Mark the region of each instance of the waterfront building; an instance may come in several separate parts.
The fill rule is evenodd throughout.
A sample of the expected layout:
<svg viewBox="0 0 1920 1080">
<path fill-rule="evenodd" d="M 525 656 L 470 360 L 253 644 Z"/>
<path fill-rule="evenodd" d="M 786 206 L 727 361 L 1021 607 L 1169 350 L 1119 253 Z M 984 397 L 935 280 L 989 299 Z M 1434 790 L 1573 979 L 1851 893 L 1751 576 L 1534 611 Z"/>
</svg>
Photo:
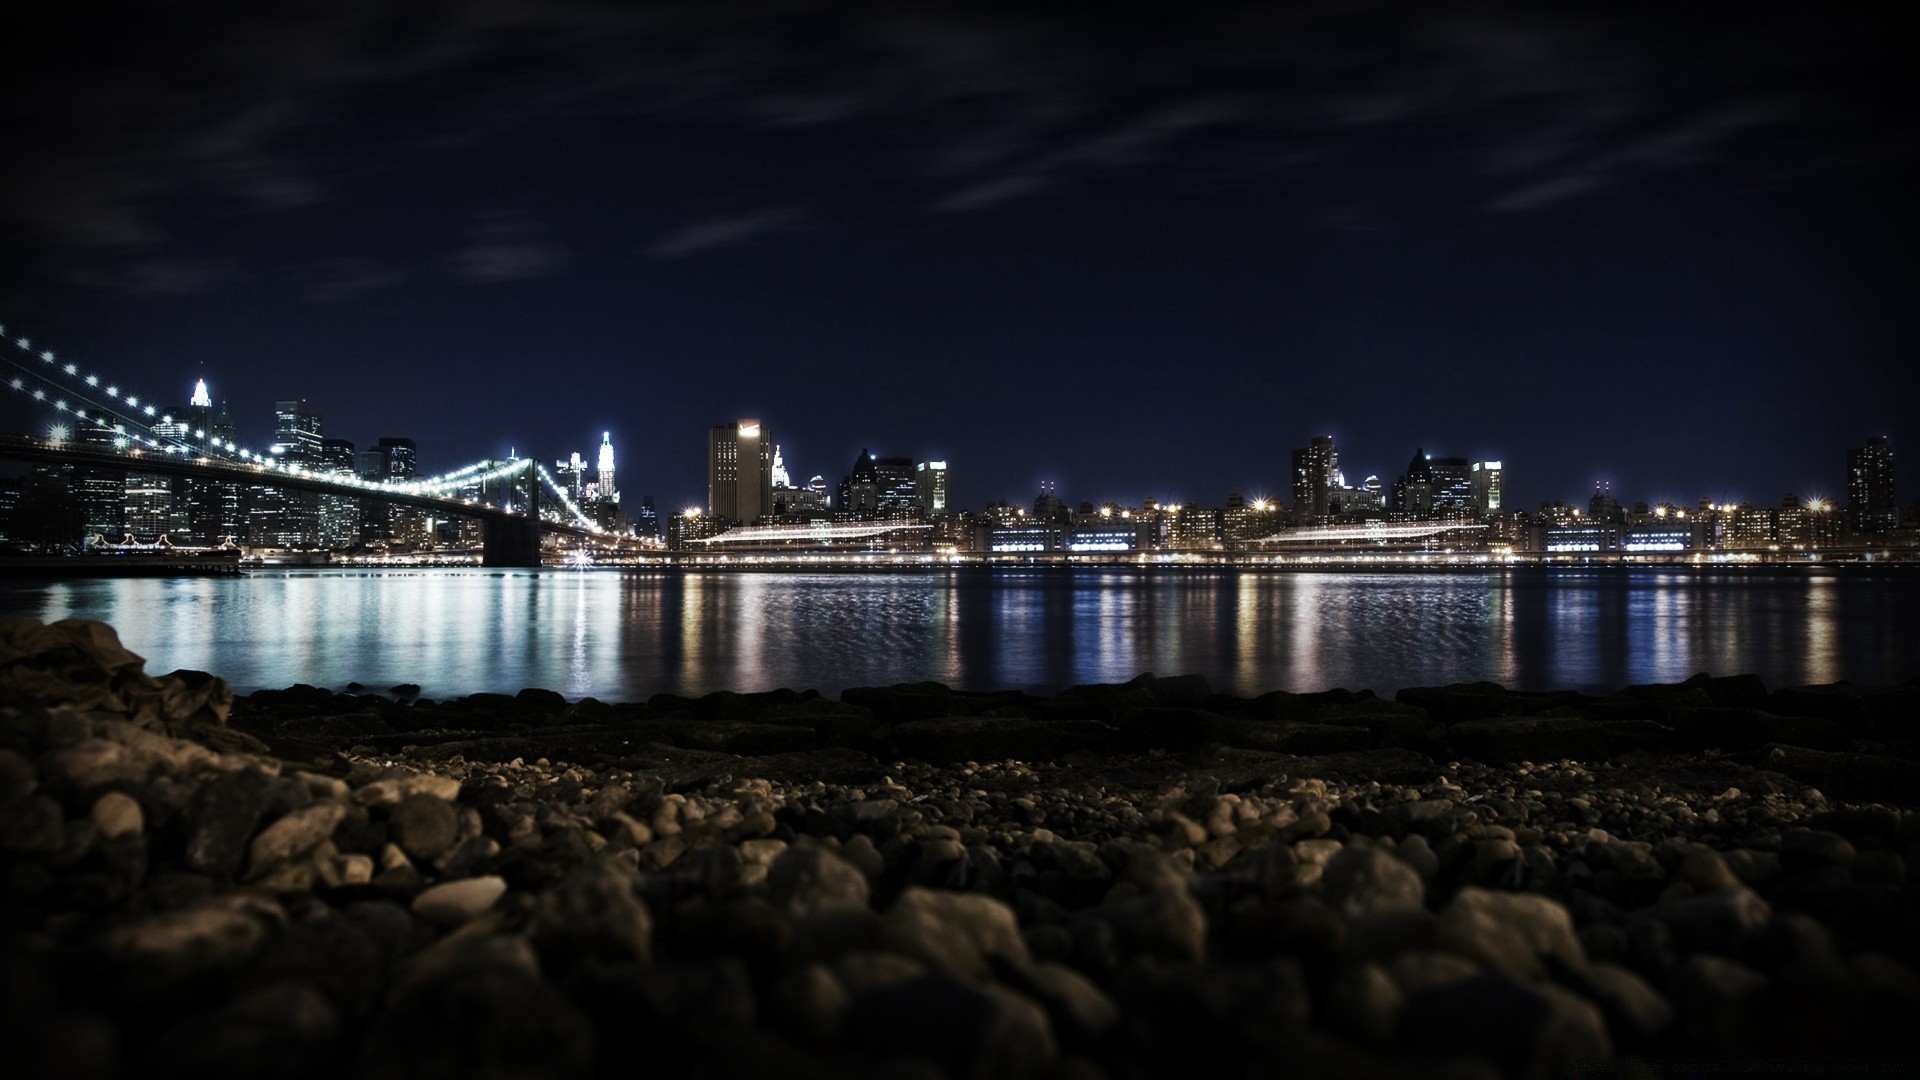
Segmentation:
<svg viewBox="0 0 1920 1080">
<path fill-rule="evenodd" d="M 772 446 L 760 420 L 742 419 L 732 424 L 716 425 L 709 430 L 709 491 L 707 513 L 709 517 L 749 524 L 772 512 Z"/>
<path fill-rule="evenodd" d="M 1464 457 L 1429 458 L 1428 464 L 1433 484 L 1433 508 L 1437 513 L 1450 514 L 1474 510 L 1476 505 L 1473 496 L 1471 463 Z"/>
<path fill-rule="evenodd" d="M 1038 520 L 1045 521 L 1065 520 L 1069 514 L 1064 502 L 1058 495 L 1055 481 L 1041 481 L 1040 489 L 1032 505 L 1032 517 Z"/>
<path fill-rule="evenodd" d="M 71 474 L 71 488 L 82 522 L 82 535 L 90 545 L 95 539 L 116 543 L 123 538 L 125 531 L 126 490 L 127 472 L 123 469 L 89 466 L 75 466 Z M 113 451 L 125 449 L 125 435 L 91 424 L 79 424 L 73 433 L 73 442 L 85 449 Z"/>
<path fill-rule="evenodd" d="M 642 495 L 638 506 L 630 516 L 635 535 L 643 539 L 658 543 L 661 538 L 661 523 L 652 495 Z"/>
<path fill-rule="evenodd" d="M 1864 446 L 1850 450 L 1847 456 L 1847 489 L 1849 522 L 1856 532 L 1873 534 L 1893 531 L 1899 524 L 1895 485 L 1893 452 L 1887 436 L 1874 436 Z"/>
<path fill-rule="evenodd" d="M 946 460 L 918 462 L 915 467 L 915 487 L 917 503 L 922 516 L 929 519 L 946 514 L 948 510 L 948 466 Z"/>
<path fill-rule="evenodd" d="M 1259 498 L 1249 501 L 1243 499 L 1239 493 L 1230 493 L 1222 512 L 1222 530 L 1224 538 L 1231 543 L 1248 542 L 1270 536 L 1281 527 L 1283 514 L 1276 500 Z M 1111 517 L 1111 507 L 1104 512 Z"/>
<path fill-rule="evenodd" d="M 1053 552 L 1062 550 L 1066 545 L 1068 527 L 1061 522 L 1029 519 L 1021 522 L 992 526 L 987 550 L 996 554 L 1019 554 Z"/>
<path fill-rule="evenodd" d="M 702 512 L 697 508 L 690 508 L 669 517 L 667 525 L 667 545 L 669 549 L 677 551 L 693 550 L 700 546 L 691 542 L 719 535 L 729 529 L 733 523 Z"/>
<path fill-rule="evenodd" d="M 171 484 L 176 508 L 184 510 L 186 539 L 194 545 L 211 546 L 244 533 L 246 520 L 242 512 L 242 488 L 234 483 L 209 481 L 201 478 L 175 477 Z M 153 428 L 157 436 L 200 449 L 217 442 L 222 448 L 233 439 L 233 424 L 225 401 L 215 405 L 205 379 L 196 380 L 187 406 L 177 414 L 169 414 Z"/>
<path fill-rule="evenodd" d="M 916 484 L 915 462 L 911 458 L 899 456 L 876 457 L 863 448 L 849 472 L 841 481 L 834 509 L 844 515 L 860 517 L 907 517 L 919 513 L 920 502 Z"/>
<path fill-rule="evenodd" d="M 1779 538 L 1777 510 L 1769 507 L 1758 507 L 1742 504 L 1725 512 L 1722 541 L 1725 548 L 1731 551 L 1745 551 L 1768 550 L 1777 546 Z"/>
<path fill-rule="evenodd" d="M 1597 521 L 1590 521 L 1586 523 L 1546 528 L 1542 547 L 1548 554 L 1588 554 L 1620 551 L 1623 530 L 1615 524 Z"/>
<path fill-rule="evenodd" d="M 1329 494 L 1337 468 L 1338 456 L 1332 435 L 1314 436 L 1307 446 L 1293 451 L 1292 462 L 1293 512 L 1297 521 L 1324 518 L 1329 512 Z"/>
<path fill-rule="evenodd" d="M 1185 549 L 1216 549 L 1222 546 L 1224 536 L 1223 515 L 1221 509 L 1184 505 L 1177 505 L 1169 508 L 1166 533 L 1169 546 Z"/>
<path fill-rule="evenodd" d="M 126 535 L 139 542 L 150 543 L 165 539 L 184 539 L 187 530 L 184 507 L 176 509 L 172 482 L 168 476 L 129 471 L 125 476 L 123 521 Z"/>
<path fill-rule="evenodd" d="M 1817 498 L 1803 500 L 1790 492 L 1783 499 L 1781 507 L 1776 515 L 1776 530 L 1780 545 L 1787 550 L 1816 551 L 1830 549 L 1840 544 L 1844 534 L 1844 516 L 1830 500 Z"/>
<path fill-rule="evenodd" d="M 1406 470 L 1393 486 L 1390 508 L 1408 517 L 1424 517 L 1435 509 L 1436 484 L 1430 457 L 1422 448 L 1417 448 Z"/>
<path fill-rule="evenodd" d="M 1594 521 L 1622 523 L 1626 520 L 1626 512 L 1612 494 L 1610 481 L 1596 481 L 1594 494 L 1589 501 L 1587 516 Z"/>
<path fill-rule="evenodd" d="M 258 545 L 289 548 L 318 546 L 319 541 L 320 497 L 317 493 L 291 490 L 263 485 L 250 486 L 249 541 Z M 284 401 L 276 404 L 275 440 L 269 449 L 277 461 L 309 469 L 316 467 L 321 459 L 323 417 L 304 401 Z"/>
<path fill-rule="evenodd" d="M 358 496 L 326 494 L 320 497 L 319 539 L 322 546 L 335 550 L 353 547 L 361 540 L 363 502 Z M 321 445 L 321 459 L 315 471 L 324 474 L 343 477 L 354 476 L 358 462 L 354 444 L 348 439 L 323 439 Z"/>
<path fill-rule="evenodd" d="M 772 513 L 777 516 L 814 520 L 829 518 L 832 512 L 829 499 L 825 491 L 809 486 L 799 488 L 789 487 L 783 488 L 777 487 L 772 490 L 773 506 Z M 824 488 L 824 482 L 819 487 Z"/>
<path fill-rule="evenodd" d="M 1472 462 L 1469 469 L 1471 500 L 1475 508 L 1483 515 L 1498 514 L 1504 507 L 1504 476 L 1503 463 L 1497 460 Z"/>
</svg>

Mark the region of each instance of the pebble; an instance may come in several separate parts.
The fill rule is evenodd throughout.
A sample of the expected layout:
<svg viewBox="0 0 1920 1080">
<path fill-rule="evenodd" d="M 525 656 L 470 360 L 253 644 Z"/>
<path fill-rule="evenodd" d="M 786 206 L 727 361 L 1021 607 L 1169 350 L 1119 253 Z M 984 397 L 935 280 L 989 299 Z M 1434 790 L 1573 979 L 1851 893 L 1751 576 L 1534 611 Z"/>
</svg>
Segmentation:
<svg viewBox="0 0 1920 1080">
<path fill-rule="evenodd" d="M 439 857 L 455 844 L 458 834 L 458 818 L 454 809 L 448 802 L 430 795 L 418 794 L 405 797 L 391 808 L 389 826 L 395 843 L 412 858 L 429 860 Z"/>
<path fill-rule="evenodd" d="M 138 802 L 123 792 L 109 792 L 95 801 L 90 812 L 90 818 L 102 840 L 113 841 L 141 835 L 144 830 L 144 815 Z"/>
<path fill-rule="evenodd" d="M 508 886 L 502 877 L 485 876 L 435 885 L 419 893 L 413 900 L 411 907 L 414 913 L 434 924 L 451 926 L 466 923 L 490 910 L 506 892 Z"/>
<path fill-rule="evenodd" d="M 1471 886 L 1461 889 L 1442 912 L 1435 929 L 1435 946 L 1486 965 L 1490 969 L 1526 979 L 1545 976 L 1550 962 L 1579 968 L 1586 960 L 1567 908 L 1549 898 L 1537 895 L 1496 892 Z"/>
</svg>

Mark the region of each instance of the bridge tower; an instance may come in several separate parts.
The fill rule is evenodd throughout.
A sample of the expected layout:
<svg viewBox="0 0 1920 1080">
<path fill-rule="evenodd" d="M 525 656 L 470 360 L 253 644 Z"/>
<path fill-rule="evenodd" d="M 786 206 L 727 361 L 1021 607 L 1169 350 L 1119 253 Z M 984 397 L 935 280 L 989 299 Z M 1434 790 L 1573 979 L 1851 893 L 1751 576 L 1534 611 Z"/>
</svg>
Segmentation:
<svg viewBox="0 0 1920 1080">
<path fill-rule="evenodd" d="M 521 516 L 489 516 L 482 519 L 482 565 L 488 567 L 515 568 L 537 568 L 541 565 L 540 544 L 539 492 L 536 459 L 530 457 L 526 459 L 528 503 Z"/>
</svg>

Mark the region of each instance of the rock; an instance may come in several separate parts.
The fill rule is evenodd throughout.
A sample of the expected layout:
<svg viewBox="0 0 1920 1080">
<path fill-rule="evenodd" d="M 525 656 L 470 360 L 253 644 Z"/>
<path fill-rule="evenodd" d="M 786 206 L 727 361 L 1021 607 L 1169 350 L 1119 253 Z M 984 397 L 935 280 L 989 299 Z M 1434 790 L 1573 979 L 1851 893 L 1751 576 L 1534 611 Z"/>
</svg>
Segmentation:
<svg viewBox="0 0 1920 1080">
<path fill-rule="evenodd" d="M 852 999 L 846 988 L 828 967 L 818 962 L 801 966 L 789 972 L 776 983 L 772 993 L 773 1002 L 772 1019 L 792 1037 L 823 1047 L 831 1047 L 839 1041 L 843 1019 Z"/>
<path fill-rule="evenodd" d="M 36 794 L 9 808 L 5 817 L 0 819 L 0 847 L 19 855 L 27 856 L 50 857 L 60 852 L 65 842 L 64 817 L 60 804 L 48 796 Z"/>
<path fill-rule="evenodd" d="M 1412 950 L 1393 957 L 1386 965 L 1386 969 L 1404 996 L 1411 997 L 1472 978 L 1481 973 L 1481 967 L 1473 961 L 1452 953 L 1433 950 Z"/>
<path fill-rule="evenodd" d="M 1114 1028 L 1121 1018 L 1120 1008 L 1103 990 L 1076 970 L 1058 963 L 1037 963 L 1019 975 L 1016 987 L 1045 1008 L 1052 1022 L 1052 1028 L 1071 1044 L 1093 1047 Z"/>
<path fill-rule="evenodd" d="M 1742 882 L 1719 853 L 1710 848 L 1697 845 L 1689 849 L 1677 868 L 1677 877 L 1692 887 L 1696 893 L 1708 893 L 1738 888 Z"/>
<path fill-rule="evenodd" d="M 8 806 L 21 802 L 34 792 L 38 785 L 37 773 L 31 761 L 15 750 L 0 748 L 0 806 Z"/>
<path fill-rule="evenodd" d="M 1672 994 L 1683 1027 L 1696 1044 L 1713 1053 L 1745 1056 L 1757 1053 L 1763 1044 L 1762 1018 L 1758 1010 L 1767 986 L 1766 978 L 1753 970 L 1721 956 L 1702 954 L 1688 958 L 1675 977 Z"/>
<path fill-rule="evenodd" d="M 999 1078 L 1014 1080 L 1037 1076 L 1057 1059 L 1057 1049 L 1045 1012 L 1031 1000 L 998 986 L 970 984 L 943 973 L 933 973 L 858 994 L 848 1009 L 844 1029 L 849 1046 L 856 1052 L 878 1059 L 912 1059 L 926 1062 L 956 1080 Z"/>
<path fill-rule="evenodd" d="M 428 794 L 414 794 L 400 800 L 390 811 L 389 826 L 393 840 L 404 851 L 415 859 L 430 860 L 437 858 L 453 847 L 458 835 L 458 816 L 449 802 Z"/>
<path fill-rule="evenodd" d="M 1562 964 L 1576 968 L 1585 965 L 1585 955 L 1566 908 L 1544 896 L 1496 892 L 1469 886 L 1461 890 L 1441 913 L 1435 932 L 1436 947 L 1476 961 L 1493 970 L 1521 978 L 1536 978 L 1547 974 L 1549 964 Z"/>
<path fill-rule="evenodd" d="M 449 948 L 426 951 L 410 965 L 368 1033 L 352 1074 L 377 1080 L 416 1080 L 421 1077 L 576 1077 L 584 1075 L 593 1056 L 594 1031 L 541 977 L 531 946 L 522 938 L 497 935 L 450 943 Z"/>
<path fill-rule="evenodd" d="M 1682 952 L 1735 953 L 1749 937 L 1764 927 L 1772 914 L 1770 905 L 1752 890 L 1742 887 L 1649 906 L 1635 913 L 1632 924 L 1658 924 Z"/>
<path fill-rule="evenodd" d="M 248 840 L 266 811 L 270 800 L 268 778 L 259 772 L 249 769 L 219 776 L 205 783 L 194 796 L 187 813 L 188 832 L 185 852 L 188 863 L 193 869 L 222 878 L 231 878 L 238 874 L 247 851 Z"/>
<path fill-rule="evenodd" d="M 1479 1057 L 1495 1065 L 1507 1077 L 1544 1079 L 1568 1075 L 1578 1064 L 1605 1061 L 1613 1052 L 1600 1009 L 1571 993 L 1551 984 L 1530 984 L 1497 974 L 1480 975 L 1411 996 L 1402 1014 L 1399 1031 L 1401 1047 L 1430 1061 L 1458 1055 Z"/>
<path fill-rule="evenodd" d="M 90 818 L 102 840 L 112 841 L 141 835 L 144 830 L 144 815 L 138 802 L 123 792 L 110 792 L 96 800 L 90 812 Z"/>
<path fill-rule="evenodd" d="M 899 954 L 874 950 L 860 949 L 847 952 L 834 963 L 833 970 L 836 977 L 851 995 L 857 997 L 870 991 L 893 986 L 921 977 L 928 972 L 927 965 Z"/>
<path fill-rule="evenodd" d="M 1595 962 L 1581 974 L 1582 987 L 1601 1008 L 1608 1020 L 1611 1030 L 1623 1034 L 1634 1044 L 1644 1044 L 1662 1034 L 1673 1021 L 1674 1011 L 1670 1003 L 1641 976 L 1627 968 L 1609 962 Z"/>
<path fill-rule="evenodd" d="M 1327 863 L 1321 879 L 1322 897 L 1333 907 L 1352 918 L 1380 908 L 1422 908 L 1425 901 L 1425 888 L 1418 871 L 1407 863 L 1372 845 L 1352 845 L 1344 848 Z"/>
<path fill-rule="evenodd" d="M 910 886 L 882 919 L 879 938 L 885 947 L 935 968 L 963 976 L 987 977 L 997 962 L 1022 967 L 1031 965 L 1031 957 L 1011 907 L 985 895 L 941 892 Z"/>
<path fill-rule="evenodd" d="M 234 969 L 253 956 L 268 939 L 272 927 L 283 917 L 279 907 L 267 901 L 235 896 L 211 900 L 186 910 L 149 915 L 115 927 L 103 937 L 102 946 L 108 956 L 176 978 L 202 971 Z"/>
<path fill-rule="evenodd" d="M 1333 1027 L 1362 1045 L 1387 1045 L 1393 1040 L 1406 997 L 1390 974 L 1381 965 L 1369 963 L 1347 970 L 1334 980 L 1327 992 L 1328 1018 Z"/>
<path fill-rule="evenodd" d="M 1095 921 L 1108 925 L 1115 936 L 1131 952 L 1177 962 L 1199 962 L 1205 959 L 1208 921 L 1204 910 L 1185 888 L 1178 885 L 1163 885 L 1129 898 L 1087 910 L 1076 918 L 1076 934 L 1081 923 Z"/>
<path fill-rule="evenodd" d="M 868 878 L 859 868 L 833 852 L 822 847 L 807 845 L 787 849 L 776 857 L 769 868 L 766 881 L 769 897 L 775 905 L 795 916 L 802 916 L 826 906 L 843 905 L 864 908 L 870 899 Z"/>
<path fill-rule="evenodd" d="M 329 838 L 346 816 L 346 807 L 338 802 L 323 802 L 288 814 L 275 821 L 254 838 L 248 849 L 249 876 L 258 878 L 270 871 L 309 854 Z"/>
<path fill-rule="evenodd" d="M 1825 865 L 1845 867 L 1851 864 L 1856 856 L 1856 850 L 1850 842 L 1836 833 L 1822 830 L 1797 828 L 1787 830 L 1781 837 L 1781 859 L 1788 870 Z"/>
<path fill-rule="evenodd" d="M 1424 880 L 1432 880 L 1439 874 L 1440 864 L 1427 839 L 1423 836 L 1417 834 L 1408 836 L 1399 841 L 1394 853 L 1396 857 L 1409 866 Z"/>
<path fill-rule="evenodd" d="M 576 869 L 556 886 L 540 894 L 535 903 L 529 931 L 536 948 L 553 969 L 563 971 L 583 962 L 645 962 L 651 953 L 652 921 L 649 911 L 636 895 L 634 875 L 607 862 L 596 861 Z"/>
<path fill-rule="evenodd" d="M 498 876 L 486 876 L 439 884 L 423 891 L 411 902 L 414 913 L 432 923 L 445 926 L 457 925 L 470 921 L 490 910 L 506 891 L 506 881 Z"/>
</svg>

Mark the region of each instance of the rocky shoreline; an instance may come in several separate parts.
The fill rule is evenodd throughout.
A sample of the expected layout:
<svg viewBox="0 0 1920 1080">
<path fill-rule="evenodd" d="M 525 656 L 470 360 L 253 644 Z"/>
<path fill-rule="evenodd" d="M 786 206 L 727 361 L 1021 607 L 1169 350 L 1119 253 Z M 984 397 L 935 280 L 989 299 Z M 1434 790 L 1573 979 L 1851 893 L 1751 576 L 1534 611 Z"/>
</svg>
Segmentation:
<svg viewBox="0 0 1920 1080">
<path fill-rule="evenodd" d="M 1077 688 L 1052 696 L 959 693 L 931 684 L 847 690 L 837 701 L 794 690 L 609 704 L 536 690 L 449 700 L 297 687 L 236 698 L 201 672 L 151 678 L 102 624 L 0 621 L 0 844 L 8 1070 L 15 1076 L 610 1076 L 666 1068 L 694 1075 L 1119 1078 L 1195 1071 L 1247 1075 L 1547 1077 L 1582 1068 L 1671 1072 L 1910 1057 L 1920 1012 L 1920 684 L 1773 689 L 1745 675 L 1591 695 L 1510 693 L 1492 685 L 1227 698 L 1192 675 Z"/>
</svg>

